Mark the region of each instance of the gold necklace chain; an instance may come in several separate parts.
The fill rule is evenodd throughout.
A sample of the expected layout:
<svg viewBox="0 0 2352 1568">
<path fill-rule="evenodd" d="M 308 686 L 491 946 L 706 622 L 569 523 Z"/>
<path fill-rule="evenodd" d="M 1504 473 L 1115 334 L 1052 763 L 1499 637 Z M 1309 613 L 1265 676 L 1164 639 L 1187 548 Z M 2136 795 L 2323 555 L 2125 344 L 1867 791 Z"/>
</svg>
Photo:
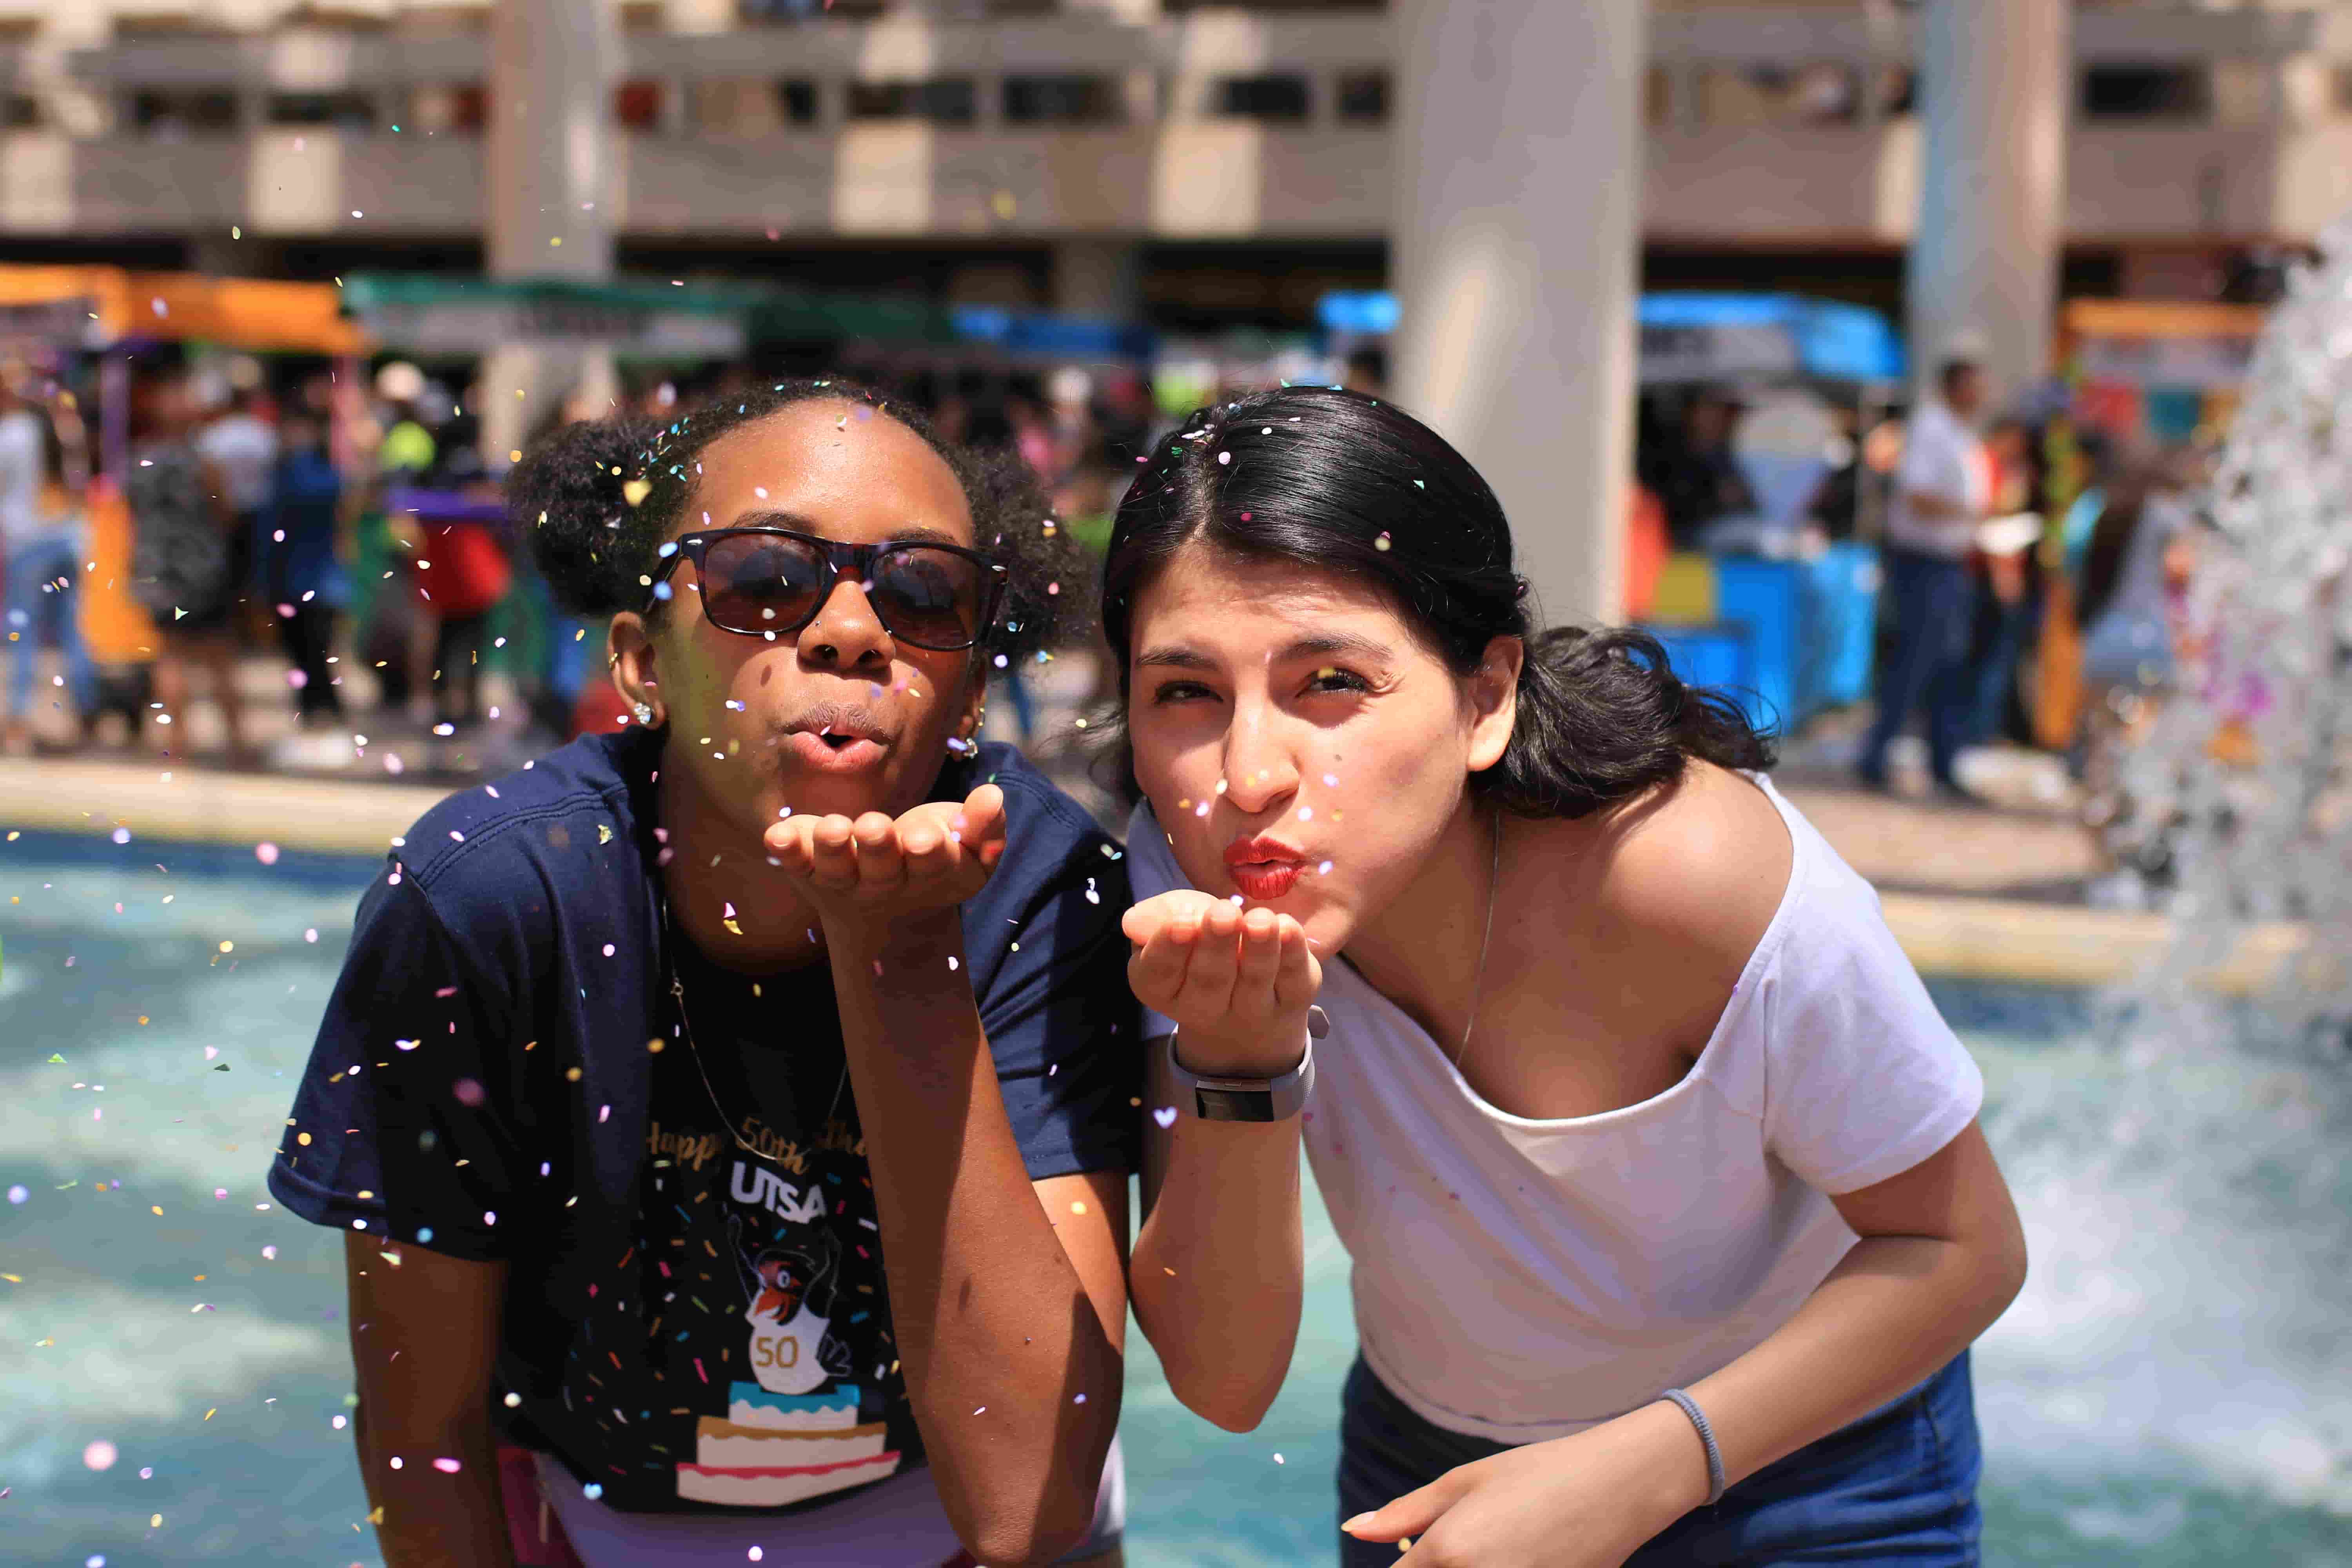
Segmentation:
<svg viewBox="0 0 2352 1568">
<path fill-rule="evenodd" d="M 1454 1057 L 1454 1064 L 1458 1073 L 1475 1027 L 1477 1007 L 1481 994 L 1499 880 L 1500 852 L 1502 846 L 1502 812 L 1498 807 L 1493 818 L 1493 843 L 1490 863 L 1489 890 L 1480 948 L 1471 992 L 1469 1012 L 1462 1039 Z"/>
<path fill-rule="evenodd" d="M 669 977 L 669 988 L 677 1007 L 680 1031 L 713 1108 L 736 1144 L 746 1152 L 763 1158 L 771 1158 L 742 1135 L 722 1104 L 703 1064 L 687 1011 L 682 984 L 676 963 L 674 947 L 678 938 L 666 899 L 662 907 L 666 939 L 674 950 L 666 955 Z M 846 1083 L 848 1070 L 846 1058 L 824 1121 L 831 1123 Z"/>
</svg>

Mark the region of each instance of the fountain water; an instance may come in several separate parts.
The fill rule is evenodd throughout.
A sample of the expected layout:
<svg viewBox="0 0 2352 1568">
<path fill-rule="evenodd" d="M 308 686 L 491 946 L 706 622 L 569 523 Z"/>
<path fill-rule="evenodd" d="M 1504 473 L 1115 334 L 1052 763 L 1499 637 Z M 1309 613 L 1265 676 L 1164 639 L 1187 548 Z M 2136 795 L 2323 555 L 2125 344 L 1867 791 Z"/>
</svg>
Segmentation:
<svg viewBox="0 0 2352 1568">
<path fill-rule="evenodd" d="M 2084 1482 L 2057 1511 L 2077 1542 L 2104 1538 L 2141 1562 L 2199 1561 L 2222 1552 L 2261 1562 L 2341 1562 L 2352 1506 L 2352 818 L 2343 769 L 2352 721 L 2352 219 L 2327 234 L 2320 261 L 2298 271 L 2266 327 L 2211 484 L 2185 614 L 2189 658 L 2121 776 L 2142 829 L 2160 833 L 2170 883 L 2158 899 L 2179 933 L 2165 962 L 2097 1006 L 2073 1045 L 2021 1058 L 1986 1119 L 2029 1223 L 2033 1281 L 1980 1349 L 1989 1482 L 2029 1466 L 2045 1494 L 2070 1472 Z M 2245 996 L 2217 995 L 2198 979 L 2245 963 L 2248 937 L 2294 921 L 2301 952 Z"/>
</svg>

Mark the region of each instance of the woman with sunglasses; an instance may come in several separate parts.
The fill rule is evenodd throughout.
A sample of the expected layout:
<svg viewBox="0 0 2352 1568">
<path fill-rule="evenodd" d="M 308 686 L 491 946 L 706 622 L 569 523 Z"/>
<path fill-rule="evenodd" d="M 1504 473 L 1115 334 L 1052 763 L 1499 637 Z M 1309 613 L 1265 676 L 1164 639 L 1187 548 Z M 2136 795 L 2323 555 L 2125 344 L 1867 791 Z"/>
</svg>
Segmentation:
<svg viewBox="0 0 2352 1568">
<path fill-rule="evenodd" d="M 976 743 L 987 673 L 1060 631 L 1075 559 L 1015 474 L 940 443 L 911 415 L 822 381 L 730 398 L 661 427 L 598 421 L 560 431 L 509 475 L 509 503 L 566 606 L 609 618 L 606 661 L 636 721 L 436 806 L 400 840 L 368 893 L 269 1181 L 289 1209 L 346 1232 L 360 1457 L 388 1564 L 938 1563 L 1117 1561 L 1125 1184 L 1136 1121 L 1135 1006 L 1123 980 L 1124 866 L 1086 814 L 1006 747 Z"/>
<path fill-rule="evenodd" d="M 1121 507 L 1105 563 L 1105 630 L 1119 664 L 1139 805 L 1130 825 L 1132 983 L 1154 1016 L 1144 1203 L 1131 1273 L 1135 1309 L 1181 1400 L 1223 1426 L 1254 1426 L 1284 1379 L 1300 1313 L 1300 1143 L 1349 1256 L 1360 1354 L 1344 1391 L 1339 1480 L 1342 1564 L 1547 1568 L 1842 1562 L 1975 1563 L 1978 1454 L 1967 1349 L 2021 1288 L 2025 1251 L 2010 1196 L 1976 1123 L 1983 1080 L 1890 936 L 1873 892 L 1768 781 L 1771 750 L 1730 704 L 1684 687 L 1648 637 L 1538 627 L 1496 498 L 1456 451 L 1402 412 L 1350 393 L 1294 386 L 1203 411 L 1139 473 Z"/>
</svg>

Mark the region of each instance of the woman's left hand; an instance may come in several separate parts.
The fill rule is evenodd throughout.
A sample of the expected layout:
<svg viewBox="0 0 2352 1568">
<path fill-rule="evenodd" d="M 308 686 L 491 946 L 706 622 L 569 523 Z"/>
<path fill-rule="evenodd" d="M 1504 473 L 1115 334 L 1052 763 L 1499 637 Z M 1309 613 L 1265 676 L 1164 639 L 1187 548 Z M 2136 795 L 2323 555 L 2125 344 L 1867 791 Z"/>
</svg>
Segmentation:
<svg viewBox="0 0 2352 1568">
<path fill-rule="evenodd" d="M 829 927 L 874 928 L 910 916 L 952 910 L 982 889 L 1003 850 L 1006 826 L 1003 791 L 985 784 L 962 802 L 926 802 L 895 819 L 873 811 L 853 819 L 840 816 L 796 816 L 772 824 L 763 834 L 767 851 L 799 885 Z"/>
<path fill-rule="evenodd" d="M 1694 1436 L 1685 1452 L 1652 1436 L 1670 1429 L 1622 1418 L 1563 1438 L 1529 1444 L 1450 1470 L 1433 1482 L 1341 1526 L 1359 1541 L 1412 1542 L 1398 1561 L 1402 1568 L 1615 1568 L 1681 1515 L 1690 1501 L 1662 1467 L 1697 1463 L 1704 1469 L 1704 1455 Z"/>
</svg>

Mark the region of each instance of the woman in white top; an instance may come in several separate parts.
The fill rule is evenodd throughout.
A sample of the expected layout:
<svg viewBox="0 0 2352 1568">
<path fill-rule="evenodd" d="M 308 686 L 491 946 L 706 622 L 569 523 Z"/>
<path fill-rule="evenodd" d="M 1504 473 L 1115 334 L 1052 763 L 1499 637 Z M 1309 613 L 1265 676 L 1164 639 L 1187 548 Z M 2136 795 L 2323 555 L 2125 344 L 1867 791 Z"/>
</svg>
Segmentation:
<svg viewBox="0 0 2352 1568">
<path fill-rule="evenodd" d="M 2024 1243 L 2007 1190 L 1976 1124 L 1983 1081 L 1884 926 L 1874 895 L 1763 777 L 1771 752 L 1729 705 L 1684 687 L 1644 637 L 1537 629 L 1497 500 L 1463 458 L 1402 412 L 1339 390 L 1290 386 L 1202 411 L 1152 454 L 1121 506 L 1105 566 L 1105 628 L 1120 665 L 1139 805 L 1130 827 L 1132 984 L 1156 1020 L 1150 1140 L 1131 1299 L 1181 1399 L 1223 1427 L 1254 1426 L 1283 1382 L 1299 1320 L 1301 1141 L 1350 1258 L 1361 1352 L 1342 1413 L 1342 1562 L 1505 1568 L 1843 1561 L 1976 1563 L 1978 1447 L 1965 1351 L 2021 1288 Z"/>
</svg>

